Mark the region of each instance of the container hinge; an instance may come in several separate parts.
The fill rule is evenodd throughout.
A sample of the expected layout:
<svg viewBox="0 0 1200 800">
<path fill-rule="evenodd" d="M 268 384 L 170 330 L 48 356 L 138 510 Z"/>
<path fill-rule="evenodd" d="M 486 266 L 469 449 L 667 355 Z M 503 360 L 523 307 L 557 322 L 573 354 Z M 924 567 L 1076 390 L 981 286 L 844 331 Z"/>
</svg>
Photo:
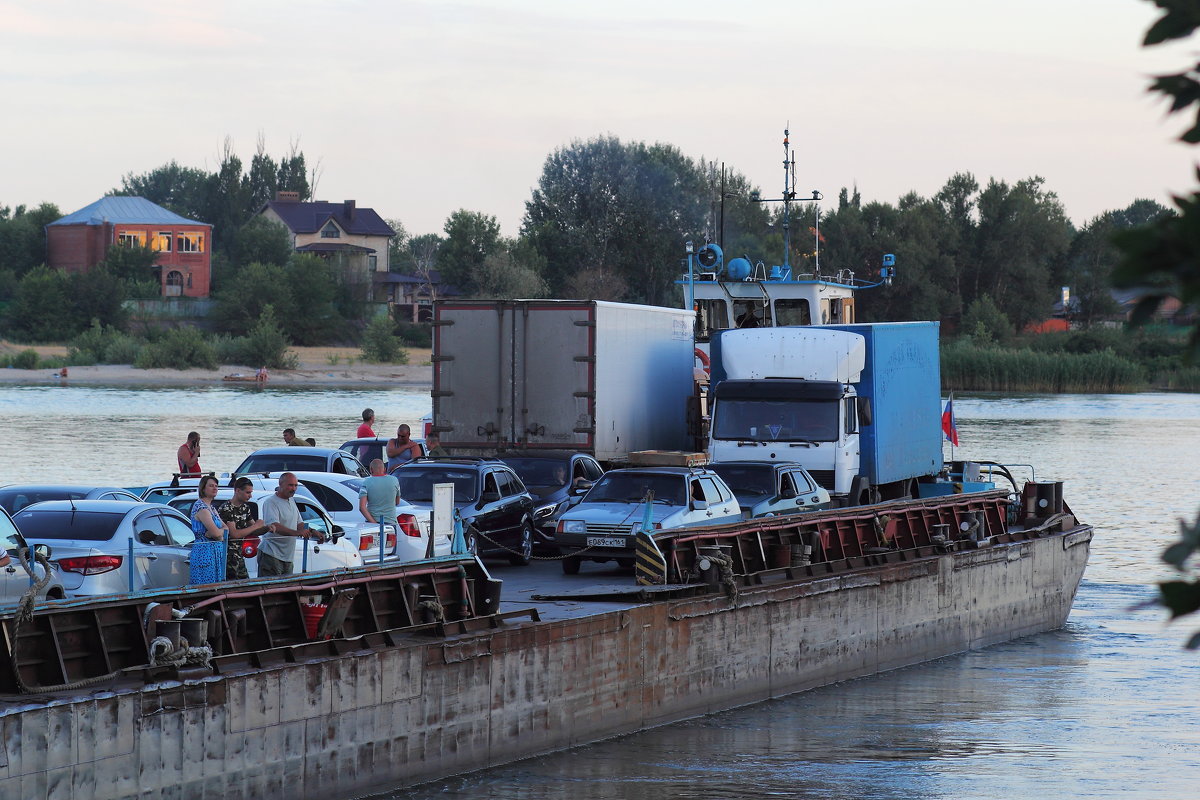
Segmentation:
<svg viewBox="0 0 1200 800">
<path fill-rule="evenodd" d="M 430 360 L 433 362 L 442 362 L 451 361 L 455 360 L 455 357 L 451 355 L 433 355 Z"/>
<path fill-rule="evenodd" d="M 581 433 L 595 435 L 595 426 L 591 427 L 578 427 L 573 429 L 573 433 Z"/>
<path fill-rule="evenodd" d="M 592 320 L 577 320 L 572 323 L 576 326 L 585 327 L 595 327 L 595 322 Z"/>
<path fill-rule="evenodd" d="M 582 356 L 575 356 L 573 360 L 577 362 L 595 363 L 595 356 L 586 355 Z"/>
<path fill-rule="evenodd" d="M 433 397 L 451 397 L 456 393 L 452 390 L 431 390 L 430 394 L 432 398 Z"/>
<path fill-rule="evenodd" d="M 595 399 L 596 393 L 593 391 L 577 391 L 572 393 L 574 397 L 591 399 Z"/>
</svg>

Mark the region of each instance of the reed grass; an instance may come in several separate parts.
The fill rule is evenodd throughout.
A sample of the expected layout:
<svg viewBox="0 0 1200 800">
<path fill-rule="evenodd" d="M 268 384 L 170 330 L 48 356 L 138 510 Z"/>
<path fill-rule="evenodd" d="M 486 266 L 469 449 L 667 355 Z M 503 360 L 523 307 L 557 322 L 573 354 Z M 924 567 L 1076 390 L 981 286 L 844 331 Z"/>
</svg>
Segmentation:
<svg viewBox="0 0 1200 800">
<path fill-rule="evenodd" d="M 943 345 L 941 357 L 942 381 L 944 390 L 970 391 L 1074 393 L 1106 393 L 1133 392 L 1148 388 L 1148 378 L 1140 365 L 1109 350 L 1086 353 L 1042 352 L 1026 349 L 1009 349 L 991 345 L 979 346 L 965 339 Z"/>
</svg>

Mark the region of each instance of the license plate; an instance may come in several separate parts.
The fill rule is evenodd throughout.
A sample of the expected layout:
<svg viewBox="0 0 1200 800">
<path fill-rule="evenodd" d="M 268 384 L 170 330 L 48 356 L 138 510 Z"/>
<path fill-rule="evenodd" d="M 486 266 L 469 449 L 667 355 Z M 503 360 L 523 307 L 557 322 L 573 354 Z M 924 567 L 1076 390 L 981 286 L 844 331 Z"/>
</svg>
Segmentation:
<svg viewBox="0 0 1200 800">
<path fill-rule="evenodd" d="M 624 537 L 611 537 L 587 536 L 586 543 L 588 547 L 626 548 L 628 540 Z"/>
</svg>

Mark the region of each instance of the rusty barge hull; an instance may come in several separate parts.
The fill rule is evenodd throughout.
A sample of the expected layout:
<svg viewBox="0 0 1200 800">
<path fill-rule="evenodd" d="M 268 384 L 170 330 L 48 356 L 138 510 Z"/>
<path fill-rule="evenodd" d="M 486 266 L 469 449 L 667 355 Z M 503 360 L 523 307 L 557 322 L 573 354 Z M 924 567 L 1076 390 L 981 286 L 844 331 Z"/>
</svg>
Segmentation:
<svg viewBox="0 0 1200 800">
<path fill-rule="evenodd" d="M 1072 523 L 1059 529 L 944 553 L 927 548 L 863 558 L 832 574 L 777 575 L 775 581 L 741 587 L 734 600 L 719 593 L 635 603 L 538 620 L 535 614 L 483 630 L 451 629 L 439 638 L 376 635 L 300 646 L 290 656 L 237 667 L 232 663 L 210 677 L 91 692 L 8 698 L 1 713 L 0 796 L 32 798 L 274 797 L 339 798 L 394 789 L 864 676 L 1061 627 L 1065 623 L 1088 557 L 1091 528 Z"/>
</svg>

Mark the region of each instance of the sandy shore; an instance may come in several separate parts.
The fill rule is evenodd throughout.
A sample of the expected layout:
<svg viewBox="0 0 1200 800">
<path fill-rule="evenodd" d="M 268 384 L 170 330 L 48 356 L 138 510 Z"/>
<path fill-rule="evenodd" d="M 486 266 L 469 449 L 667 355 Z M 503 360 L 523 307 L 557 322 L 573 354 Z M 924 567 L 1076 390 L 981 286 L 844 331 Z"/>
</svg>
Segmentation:
<svg viewBox="0 0 1200 800">
<path fill-rule="evenodd" d="M 300 359 L 296 370 L 271 370 L 267 386 L 380 386 L 430 387 L 432 382 L 429 349 L 409 349 L 409 364 L 371 364 L 360 361 L 358 348 L 294 347 L 294 351 Z M 139 369 L 129 365 L 97 365 L 93 366 L 69 366 L 66 378 L 57 377 L 56 370 L 46 369 L 24 370 L 12 368 L 0 369 L 0 382 L 39 384 L 50 382 L 77 384 L 135 385 L 197 385 L 221 382 L 228 376 L 253 379 L 257 367 L 242 365 L 224 365 L 215 370 L 195 369 L 180 370 L 162 369 Z M 66 347 L 49 345 L 25 346 L 3 343 L 0 348 L 9 353 L 32 348 L 43 358 L 66 355 Z"/>
</svg>

